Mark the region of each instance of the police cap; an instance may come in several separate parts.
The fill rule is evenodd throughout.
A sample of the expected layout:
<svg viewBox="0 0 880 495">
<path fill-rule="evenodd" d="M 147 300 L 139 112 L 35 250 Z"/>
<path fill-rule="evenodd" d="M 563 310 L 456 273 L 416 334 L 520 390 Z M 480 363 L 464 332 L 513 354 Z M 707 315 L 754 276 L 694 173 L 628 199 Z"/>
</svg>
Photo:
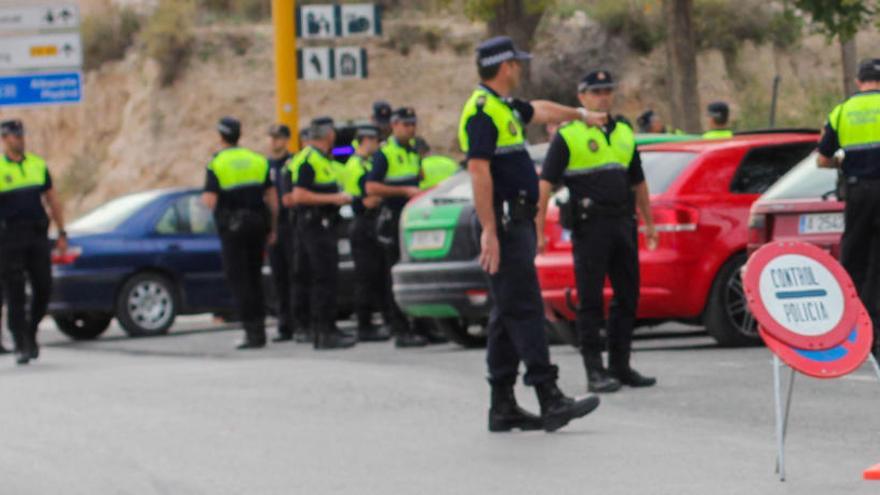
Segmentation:
<svg viewBox="0 0 880 495">
<path fill-rule="evenodd" d="M 322 116 L 313 119 L 310 124 L 309 134 L 312 139 L 320 139 L 328 135 L 329 131 L 335 130 L 335 122 L 330 116 Z"/>
<path fill-rule="evenodd" d="M 240 121 L 232 117 L 227 116 L 220 119 L 217 125 L 217 129 L 220 135 L 231 140 L 237 140 L 241 134 L 241 125 Z"/>
<path fill-rule="evenodd" d="M 412 107 L 401 107 L 396 109 L 392 115 L 392 122 L 398 122 L 409 123 L 413 124 L 417 123 L 417 119 L 415 111 Z"/>
<path fill-rule="evenodd" d="M 371 125 L 363 125 L 356 128 L 355 136 L 357 139 L 368 138 L 378 139 L 380 133 L 378 127 Z"/>
<path fill-rule="evenodd" d="M 275 138 L 291 138 L 291 130 L 287 125 L 283 124 L 273 124 L 268 131 L 268 135 Z"/>
<path fill-rule="evenodd" d="M 589 72 L 583 77 L 578 86 L 578 92 L 582 93 L 588 91 L 596 89 L 611 89 L 616 88 L 617 84 L 615 81 L 611 72 L 604 69 L 600 69 Z"/>
<path fill-rule="evenodd" d="M 24 126 L 21 120 L 14 119 L 12 120 L 3 121 L 0 125 L 0 135 L 5 136 L 9 135 L 24 136 Z"/>
<path fill-rule="evenodd" d="M 381 124 L 387 124 L 390 122 L 392 114 L 392 106 L 386 101 L 380 100 L 373 103 L 373 118 L 376 123 Z"/>
<path fill-rule="evenodd" d="M 718 121 L 722 122 L 726 122 L 729 117 L 730 111 L 729 107 L 727 103 L 722 101 L 717 101 L 711 103 L 707 105 L 707 112 L 709 116 Z"/>
<path fill-rule="evenodd" d="M 477 55 L 477 63 L 479 67 L 489 67 L 499 65 L 504 62 L 510 60 L 528 60 L 532 58 L 530 54 L 517 48 L 510 37 L 506 36 L 498 36 L 480 43 L 476 49 Z"/>
<path fill-rule="evenodd" d="M 857 78 L 858 80 L 863 82 L 872 81 L 880 81 L 880 58 L 872 58 L 870 59 L 865 59 L 860 63 Z"/>
</svg>

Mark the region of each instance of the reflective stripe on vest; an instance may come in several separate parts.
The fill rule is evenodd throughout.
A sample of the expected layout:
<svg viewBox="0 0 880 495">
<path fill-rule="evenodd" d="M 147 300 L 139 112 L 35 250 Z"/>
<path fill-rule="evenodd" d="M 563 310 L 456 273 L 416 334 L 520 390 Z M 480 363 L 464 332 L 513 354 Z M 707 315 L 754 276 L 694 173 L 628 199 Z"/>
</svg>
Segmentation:
<svg viewBox="0 0 880 495">
<path fill-rule="evenodd" d="M 732 138 L 734 135 L 732 130 L 726 129 L 719 129 L 715 130 L 706 131 L 702 136 L 703 139 L 725 139 Z"/>
<path fill-rule="evenodd" d="M 364 195 L 361 187 L 360 182 L 364 175 L 371 170 L 372 166 L 371 162 L 355 154 L 350 157 L 345 166 L 342 182 L 343 189 L 348 194 L 355 197 L 360 197 Z"/>
<path fill-rule="evenodd" d="M 854 151 L 880 148 L 880 92 L 874 91 L 855 95 L 836 107 L 829 116 L 829 124 L 837 133 L 840 147 L 846 151 Z"/>
<path fill-rule="evenodd" d="M 291 158 L 286 167 L 291 175 L 292 181 L 295 186 L 298 181 L 299 171 L 303 164 L 308 163 L 312 168 L 314 172 L 314 186 L 328 186 L 337 184 L 337 169 L 332 160 L 323 155 L 320 151 L 310 146 L 308 146 Z"/>
<path fill-rule="evenodd" d="M 47 166 L 45 161 L 38 156 L 30 153 L 25 153 L 22 163 L 13 162 L 8 159 L 5 154 L 0 155 L 0 194 L 34 188 L 38 188 L 42 187 L 46 184 L 47 172 Z"/>
<path fill-rule="evenodd" d="M 401 184 L 405 184 L 409 182 L 418 182 L 420 170 L 420 157 L 416 151 L 402 147 L 392 135 L 388 140 L 381 148 L 381 152 L 385 156 L 388 166 L 383 182 L 390 185 Z"/>
<path fill-rule="evenodd" d="M 525 150 L 526 146 L 522 123 L 511 107 L 496 95 L 482 87 L 478 87 L 464 105 L 459 126 L 459 143 L 463 152 L 469 152 L 470 145 L 466 127 L 469 119 L 481 111 L 489 116 L 497 130 L 497 134 L 495 155 L 502 155 Z"/>
<path fill-rule="evenodd" d="M 607 137 L 601 129 L 594 127 L 588 127 L 584 122 L 574 121 L 562 127 L 559 131 L 569 150 L 569 159 L 565 173 L 566 176 L 574 176 L 585 175 L 601 171 L 614 170 L 627 170 L 632 159 L 636 148 L 634 131 L 624 122 L 617 122 L 614 129 Z"/>
<path fill-rule="evenodd" d="M 265 157 L 245 148 L 229 148 L 218 153 L 209 165 L 209 169 L 213 171 L 222 190 L 231 190 L 239 188 L 265 184 L 270 168 L 268 161 Z"/>
</svg>

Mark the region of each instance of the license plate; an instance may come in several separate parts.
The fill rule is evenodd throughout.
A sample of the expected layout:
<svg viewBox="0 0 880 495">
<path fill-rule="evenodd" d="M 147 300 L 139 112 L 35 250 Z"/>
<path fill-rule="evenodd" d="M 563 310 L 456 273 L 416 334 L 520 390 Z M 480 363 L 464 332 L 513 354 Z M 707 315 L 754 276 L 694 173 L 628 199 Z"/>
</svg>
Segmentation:
<svg viewBox="0 0 880 495">
<path fill-rule="evenodd" d="M 844 229 L 844 217 L 842 213 L 821 213 L 817 214 L 805 214 L 800 216 L 799 225 L 799 234 L 805 234 L 843 233 Z"/>
<path fill-rule="evenodd" d="M 426 250 L 434 250 L 443 248 L 446 240 L 446 231 L 442 230 L 423 230 L 423 231 L 414 231 L 410 242 L 410 249 L 415 251 Z"/>
</svg>

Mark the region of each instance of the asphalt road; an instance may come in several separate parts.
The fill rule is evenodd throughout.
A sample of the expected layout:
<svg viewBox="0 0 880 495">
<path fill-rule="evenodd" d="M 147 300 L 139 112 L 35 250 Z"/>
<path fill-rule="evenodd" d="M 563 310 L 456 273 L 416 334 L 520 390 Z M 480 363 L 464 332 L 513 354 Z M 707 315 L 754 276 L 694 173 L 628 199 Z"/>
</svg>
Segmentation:
<svg viewBox="0 0 880 495">
<path fill-rule="evenodd" d="M 197 318 L 183 321 L 170 337 L 130 340 L 115 329 L 96 343 L 71 343 L 46 324 L 43 331 L 44 353 L 37 365 L 17 369 L 9 356 L 0 360 L 0 426 L 0 493 L 21 494 L 295 494 L 355 493 L 360 494 L 839 494 L 880 493 L 880 484 L 861 481 L 862 469 L 880 461 L 880 425 L 876 419 L 880 386 L 867 367 L 842 381 L 822 382 L 799 377 L 795 392 L 788 452 L 789 481 L 781 485 L 774 476 L 773 412 L 770 355 L 766 349 L 716 349 L 707 337 L 672 327 L 637 341 L 636 367 L 661 379 L 657 388 L 605 396 L 599 411 L 557 433 L 488 434 L 485 424 L 488 394 L 482 353 L 444 345 L 400 352 L 387 344 L 365 344 L 349 351 L 317 353 L 305 345 L 275 344 L 263 351 L 244 353 L 231 350 L 239 332 L 212 328 L 209 319 Z M 567 392 L 584 394 L 585 383 L 579 357 L 572 348 L 553 347 L 553 357 L 562 368 L 561 385 Z M 520 402 L 535 411 L 538 406 L 531 390 L 519 388 Z"/>
</svg>

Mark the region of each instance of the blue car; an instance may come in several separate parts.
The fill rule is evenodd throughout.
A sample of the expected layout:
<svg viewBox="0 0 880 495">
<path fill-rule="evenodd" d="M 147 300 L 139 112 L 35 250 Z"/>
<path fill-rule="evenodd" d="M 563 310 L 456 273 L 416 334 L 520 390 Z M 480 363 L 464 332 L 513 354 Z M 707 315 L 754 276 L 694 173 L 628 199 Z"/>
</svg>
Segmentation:
<svg viewBox="0 0 880 495">
<path fill-rule="evenodd" d="M 163 189 L 127 195 L 108 202 L 68 226 L 69 250 L 62 256 L 53 253 L 53 291 L 49 311 L 61 331 L 76 341 L 98 338 L 115 318 L 129 336 L 151 336 L 167 333 L 178 315 L 209 313 L 235 318 L 235 306 L 223 272 L 220 244 L 212 214 L 200 201 L 200 189 Z M 342 288 L 352 286 L 345 280 L 351 277 L 352 263 L 346 237 L 340 241 Z M 263 272 L 268 302 L 274 301 L 270 272 L 267 265 Z M 341 293 L 339 302 L 341 313 L 350 312 L 351 294 Z M 347 229 L 346 221 L 339 227 L 344 233 Z"/>
</svg>

